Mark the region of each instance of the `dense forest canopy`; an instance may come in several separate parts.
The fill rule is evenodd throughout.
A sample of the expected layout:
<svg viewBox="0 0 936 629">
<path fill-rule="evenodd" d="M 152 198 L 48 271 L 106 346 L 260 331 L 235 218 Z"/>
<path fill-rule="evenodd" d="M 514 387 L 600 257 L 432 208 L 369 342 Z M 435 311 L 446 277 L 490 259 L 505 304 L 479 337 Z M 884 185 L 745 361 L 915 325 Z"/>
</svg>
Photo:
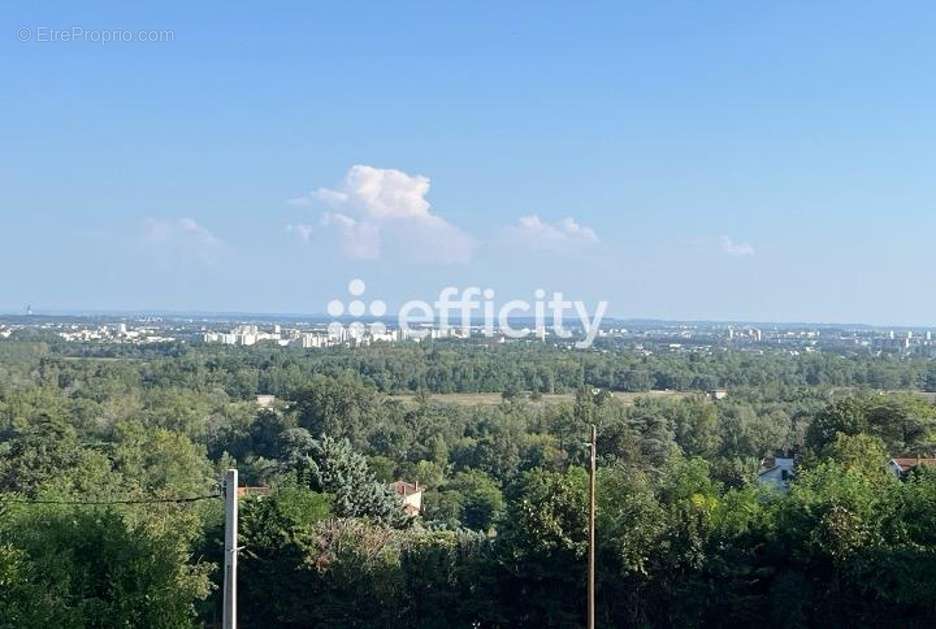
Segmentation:
<svg viewBox="0 0 936 629">
<path fill-rule="evenodd" d="M 257 393 L 287 396 L 315 374 L 337 376 L 349 371 L 358 375 L 362 381 L 385 393 L 425 390 L 439 393 L 458 392 L 500 392 L 510 389 L 551 393 L 572 392 L 584 385 L 631 392 L 663 389 L 704 391 L 720 387 L 819 386 L 936 390 L 936 363 L 926 358 L 886 354 L 817 352 L 795 353 L 779 350 L 740 351 L 722 347 L 709 353 L 644 352 L 618 348 L 577 351 L 532 342 L 507 344 L 456 342 L 399 343 L 314 351 L 265 345 L 253 347 L 171 344 L 153 346 L 103 345 L 56 342 L 54 338 L 43 341 L 14 340 L 0 344 L 3 369 L 12 370 L 7 377 L 23 376 L 24 370 L 40 370 L 44 380 L 89 376 L 87 369 L 68 366 L 78 358 L 99 358 L 97 377 L 135 379 L 142 387 L 159 388 L 181 386 L 198 390 L 221 387 L 231 396 L 247 398 Z"/>
<path fill-rule="evenodd" d="M 417 343 L 307 351 L 269 347 L 76 345 L 20 336 L 0 342 L 0 627 L 80 626 L 213 626 L 218 623 L 222 525 L 218 481 L 224 468 L 237 467 L 247 485 L 271 487 L 270 494 L 243 499 L 240 618 L 243 626 L 453 627 L 582 626 L 588 517 L 585 437 L 593 423 L 598 428 L 598 614 L 602 626 L 780 626 L 931 625 L 936 619 L 936 477 L 922 464 L 901 477 L 886 468 L 893 456 L 930 458 L 936 450 L 936 409 L 920 391 L 936 388 L 934 364 L 922 358 L 824 353 L 740 352 L 651 354 L 620 348 L 574 351 L 535 344 Z M 756 482 L 762 458 L 781 453 L 796 455 L 796 475 L 787 494 Z M 424 491 L 420 515 L 406 515 L 389 482 L 417 482 Z M 449 394 L 498 393 L 498 404 L 472 404 Z M 277 396 L 273 404 L 257 404 L 260 394 Z M 728 389 L 724 400 L 707 394 L 717 388 Z M 667 395 L 632 395 L 668 389 Z"/>
</svg>

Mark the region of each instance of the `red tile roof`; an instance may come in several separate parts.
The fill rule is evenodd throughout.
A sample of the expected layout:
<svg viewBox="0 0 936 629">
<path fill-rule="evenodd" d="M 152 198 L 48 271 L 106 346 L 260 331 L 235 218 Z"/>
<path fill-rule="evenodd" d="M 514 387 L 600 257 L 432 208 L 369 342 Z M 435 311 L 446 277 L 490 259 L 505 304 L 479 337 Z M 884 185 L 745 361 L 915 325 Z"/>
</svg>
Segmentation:
<svg viewBox="0 0 936 629">
<path fill-rule="evenodd" d="M 936 467 L 936 458 L 904 457 L 900 457 L 898 458 L 892 458 L 893 462 L 899 466 L 902 472 L 905 472 L 919 465 L 930 466 Z"/>
<path fill-rule="evenodd" d="M 390 486 L 394 491 L 397 494 L 404 497 L 421 491 L 418 484 L 418 481 L 414 483 L 410 483 L 405 481 L 400 480 L 390 484 Z"/>
</svg>

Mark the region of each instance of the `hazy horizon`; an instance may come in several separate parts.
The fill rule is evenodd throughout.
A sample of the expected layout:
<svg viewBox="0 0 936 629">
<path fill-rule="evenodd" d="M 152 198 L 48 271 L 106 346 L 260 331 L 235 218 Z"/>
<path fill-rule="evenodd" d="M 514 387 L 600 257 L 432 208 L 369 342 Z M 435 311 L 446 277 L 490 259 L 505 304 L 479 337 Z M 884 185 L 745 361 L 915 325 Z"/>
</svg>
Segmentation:
<svg viewBox="0 0 936 629">
<path fill-rule="evenodd" d="M 156 316 L 172 318 L 192 318 L 203 317 L 223 320 L 241 317 L 299 319 L 306 318 L 316 322 L 325 322 L 337 319 L 324 312 L 227 311 L 219 310 L 206 310 L 114 309 L 95 310 L 91 309 L 35 309 L 30 316 L 23 311 L 17 312 L 0 307 L 0 318 L 32 317 L 72 317 L 81 318 L 110 317 L 115 318 L 139 316 Z M 918 323 L 873 323 L 858 321 L 801 321 L 734 319 L 676 319 L 634 316 L 619 316 L 609 312 L 602 320 L 603 326 L 612 323 L 647 324 L 657 323 L 666 324 L 727 324 L 777 326 L 785 327 L 806 326 L 886 329 L 936 329 L 936 324 Z M 376 316 L 366 315 L 361 320 L 394 321 L 395 315 Z M 510 316 L 511 321 L 533 320 L 533 316 Z M 336 320 L 352 320 L 351 315 L 344 315 Z M 566 317 L 567 322 L 575 320 L 574 314 Z M 480 321 L 480 313 L 476 312 L 473 320 Z"/>
</svg>

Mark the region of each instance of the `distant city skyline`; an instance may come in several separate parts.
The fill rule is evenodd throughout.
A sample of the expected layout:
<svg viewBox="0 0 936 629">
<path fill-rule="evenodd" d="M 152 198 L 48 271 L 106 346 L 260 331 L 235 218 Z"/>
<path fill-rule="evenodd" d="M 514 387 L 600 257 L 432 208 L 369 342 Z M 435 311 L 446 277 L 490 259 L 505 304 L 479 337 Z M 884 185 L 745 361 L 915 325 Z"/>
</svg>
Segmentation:
<svg viewBox="0 0 936 629">
<path fill-rule="evenodd" d="M 0 315 L 0 339 L 57 337 L 63 343 L 119 345 L 210 344 L 230 346 L 322 350 L 334 347 L 364 347 L 377 344 L 436 342 L 480 344 L 486 346 L 533 343 L 561 349 L 587 349 L 597 343 L 602 352 L 625 346 L 646 357 L 656 353 L 710 355 L 728 350 L 796 356 L 818 352 L 915 357 L 931 356 L 934 348 L 933 329 L 915 329 L 836 326 L 697 322 L 647 322 L 607 320 L 551 321 L 540 319 L 489 320 L 449 322 L 440 319 L 417 321 L 402 317 L 395 321 L 306 317 L 288 318 L 268 316 L 230 318 L 187 316 L 65 317 Z"/>
<path fill-rule="evenodd" d="M 930 288 L 936 215 L 933 54 L 936 6 L 921 2 L 805 5 L 593 3 L 583 10 L 548 4 L 433 6 L 405 2 L 380 6 L 329 5 L 329 11 L 263 10 L 221 3 L 138 5 L 103 1 L 92 6 L 0 6 L 0 64 L 5 115 L 0 121 L 0 312 L 127 311 L 322 313 L 352 277 L 362 277 L 389 306 L 433 296 L 444 286 L 484 286 L 511 298 L 528 298 L 537 288 L 589 302 L 608 301 L 608 317 L 684 321 L 817 322 L 919 327 L 936 326 L 936 292 Z M 171 33 L 157 41 L 40 40 L 40 30 L 77 27 L 89 32 L 117 29 Z"/>
</svg>

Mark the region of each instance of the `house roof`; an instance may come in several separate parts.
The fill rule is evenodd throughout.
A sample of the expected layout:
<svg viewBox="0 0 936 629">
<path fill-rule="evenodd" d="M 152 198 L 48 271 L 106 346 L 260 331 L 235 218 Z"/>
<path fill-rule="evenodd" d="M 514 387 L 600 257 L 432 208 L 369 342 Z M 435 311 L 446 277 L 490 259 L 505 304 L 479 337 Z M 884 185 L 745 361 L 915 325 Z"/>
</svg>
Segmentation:
<svg viewBox="0 0 936 629">
<path fill-rule="evenodd" d="M 407 496 L 412 494 L 419 493 L 422 491 L 419 487 L 418 482 L 414 483 L 410 483 L 402 480 L 392 482 L 390 486 L 396 494 L 403 496 Z"/>
<path fill-rule="evenodd" d="M 760 470 L 757 476 L 761 476 L 777 469 L 792 471 L 795 464 L 795 459 L 791 457 L 767 457 L 762 461 Z"/>
<path fill-rule="evenodd" d="M 898 467 L 899 467 L 901 472 L 906 472 L 919 465 L 923 465 L 929 467 L 936 467 L 936 458 L 904 457 L 891 458 L 891 462 Z"/>
<path fill-rule="evenodd" d="M 271 494 L 271 488 L 267 486 L 237 486 L 237 497 L 256 496 L 266 496 Z"/>
</svg>

